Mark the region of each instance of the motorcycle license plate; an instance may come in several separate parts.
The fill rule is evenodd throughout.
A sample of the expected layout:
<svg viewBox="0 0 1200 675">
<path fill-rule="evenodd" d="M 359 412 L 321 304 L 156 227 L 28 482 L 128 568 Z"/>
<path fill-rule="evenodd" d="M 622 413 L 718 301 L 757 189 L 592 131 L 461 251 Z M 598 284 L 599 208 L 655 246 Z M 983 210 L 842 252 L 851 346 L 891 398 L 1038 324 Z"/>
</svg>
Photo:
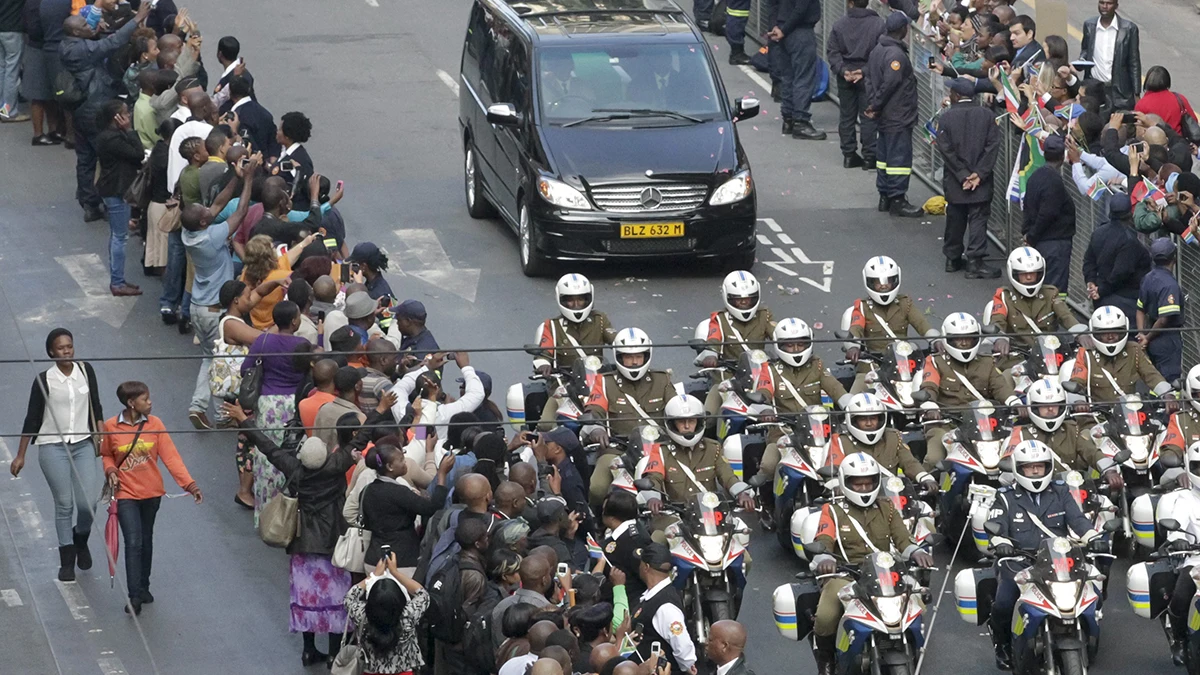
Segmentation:
<svg viewBox="0 0 1200 675">
<path fill-rule="evenodd" d="M 684 222 L 668 222 L 666 223 L 630 223 L 620 225 L 620 238 L 625 239 L 656 238 L 676 238 L 684 236 Z"/>
</svg>

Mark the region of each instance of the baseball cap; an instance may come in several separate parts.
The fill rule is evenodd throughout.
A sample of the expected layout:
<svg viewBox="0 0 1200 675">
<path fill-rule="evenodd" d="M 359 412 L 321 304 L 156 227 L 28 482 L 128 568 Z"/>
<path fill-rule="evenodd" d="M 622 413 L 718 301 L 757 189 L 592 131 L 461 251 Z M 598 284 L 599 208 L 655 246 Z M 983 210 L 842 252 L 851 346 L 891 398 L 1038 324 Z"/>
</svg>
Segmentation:
<svg viewBox="0 0 1200 675">
<path fill-rule="evenodd" d="M 547 441 L 553 442 L 560 446 L 569 453 L 581 449 L 581 445 L 579 439 L 573 431 L 566 427 L 560 426 L 542 436 Z"/>
<path fill-rule="evenodd" d="M 1110 215 L 1115 216 L 1131 213 L 1132 207 L 1129 194 L 1117 192 L 1109 196 L 1108 206 Z"/>
<path fill-rule="evenodd" d="M 1165 237 L 1154 240 L 1150 247 L 1150 252 L 1152 259 L 1156 262 L 1163 262 L 1175 259 L 1177 252 L 1174 242 L 1170 238 Z"/>
<path fill-rule="evenodd" d="M 885 29 L 888 33 L 897 31 L 901 28 L 907 26 L 910 22 L 907 16 L 903 12 L 895 11 L 888 15 L 885 24 Z"/>
<path fill-rule="evenodd" d="M 379 254 L 379 250 L 378 246 L 371 242 L 359 242 L 353 249 L 348 259 L 348 262 L 370 262 L 373 258 Z"/>
<path fill-rule="evenodd" d="M 1044 142 L 1044 150 L 1047 152 L 1065 152 L 1065 140 L 1061 135 L 1053 134 L 1048 136 Z"/>
<path fill-rule="evenodd" d="M 424 305 L 420 301 L 413 299 L 407 299 L 397 306 L 393 312 L 394 316 L 424 321 L 427 315 Z"/>
<path fill-rule="evenodd" d="M 970 97 L 975 95 L 975 84 L 969 80 L 961 78 L 946 79 L 946 86 L 955 93 L 961 96 Z"/>
</svg>

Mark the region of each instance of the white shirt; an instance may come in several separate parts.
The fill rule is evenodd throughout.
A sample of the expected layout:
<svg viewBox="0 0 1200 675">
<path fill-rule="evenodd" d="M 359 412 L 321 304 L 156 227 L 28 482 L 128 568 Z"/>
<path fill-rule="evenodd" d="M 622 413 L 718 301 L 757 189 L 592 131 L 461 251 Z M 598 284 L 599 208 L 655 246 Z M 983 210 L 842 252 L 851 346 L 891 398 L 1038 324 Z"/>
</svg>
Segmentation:
<svg viewBox="0 0 1200 675">
<path fill-rule="evenodd" d="M 1158 519 L 1170 518 L 1180 523 L 1184 532 L 1167 532 L 1167 541 L 1186 540 L 1195 542 L 1200 533 L 1200 496 L 1190 488 L 1184 488 L 1167 493 L 1161 497 L 1158 512 Z M 1200 555 L 1193 554 L 1186 558 L 1185 565 L 1192 566 L 1200 562 Z"/>
<path fill-rule="evenodd" d="M 180 104 L 170 117 L 181 122 L 187 122 L 191 116 L 191 111 L 187 106 Z"/>
<path fill-rule="evenodd" d="M 1115 48 L 1115 44 L 1119 31 L 1119 18 L 1115 15 L 1109 27 L 1104 27 L 1101 21 L 1097 21 L 1092 57 L 1094 65 L 1092 72 L 1095 78 L 1102 82 L 1111 82 Z"/>
<path fill-rule="evenodd" d="M 444 404 L 435 404 L 425 400 L 423 407 L 423 417 L 428 417 L 428 408 L 436 407 L 432 416 L 439 439 L 444 441 L 447 437 L 447 425 L 451 417 L 460 412 L 472 412 L 481 405 L 485 398 L 482 384 L 473 366 L 467 366 L 460 369 L 464 380 L 465 390 L 463 396 L 452 402 Z M 402 419 L 405 415 L 409 399 L 416 386 L 417 378 L 429 369 L 423 365 L 405 375 L 394 387 L 398 400 L 392 410 L 396 420 Z"/>
<path fill-rule="evenodd" d="M 246 96 L 240 99 L 231 106 L 230 113 L 235 111 L 242 106 L 248 103 L 252 100 L 249 96 Z"/>
<path fill-rule="evenodd" d="M 498 671 L 498 675 L 524 675 L 528 667 L 537 661 L 539 657 L 532 654 L 528 654 L 520 656 L 514 657 L 507 661 Z"/>
<path fill-rule="evenodd" d="M 738 661 L 741 657 L 737 658 L 723 665 L 718 666 L 716 671 L 716 675 L 726 675 L 733 667 Z"/>
<path fill-rule="evenodd" d="M 84 368 L 73 363 L 70 375 L 64 375 L 56 365 L 46 371 L 47 392 L 42 424 L 37 434 L 36 445 L 71 443 L 77 443 L 90 438 L 89 417 L 90 390 Z"/>
<path fill-rule="evenodd" d="M 686 628 L 686 620 L 681 608 L 668 604 L 663 604 L 652 618 L 652 626 L 657 634 L 667 638 L 676 659 L 677 664 L 682 671 L 689 671 L 697 661 L 695 646 Z M 641 601 L 644 602 L 666 588 L 671 582 L 670 577 L 663 580 L 641 595 Z"/>
<path fill-rule="evenodd" d="M 212 130 L 214 126 L 199 120 L 192 120 L 185 123 L 176 129 L 170 140 L 168 155 L 167 186 L 169 192 L 174 192 L 176 184 L 182 172 L 189 163 L 179 154 L 179 148 L 184 140 L 194 137 L 205 139 Z"/>
<path fill-rule="evenodd" d="M 281 161 L 288 157 L 301 147 L 301 143 L 293 143 L 284 150 L 280 155 L 278 160 Z M 299 170 L 296 164 L 290 172 L 294 179 L 294 177 L 298 176 Z"/>
</svg>

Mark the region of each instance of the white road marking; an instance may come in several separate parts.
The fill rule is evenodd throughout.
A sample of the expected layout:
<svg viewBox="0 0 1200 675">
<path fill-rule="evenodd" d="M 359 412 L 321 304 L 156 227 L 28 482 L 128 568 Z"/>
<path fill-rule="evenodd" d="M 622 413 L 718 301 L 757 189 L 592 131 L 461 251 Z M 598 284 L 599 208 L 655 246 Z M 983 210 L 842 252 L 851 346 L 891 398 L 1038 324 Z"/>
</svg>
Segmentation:
<svg viewBox="0 0 1200 675">
<path fill-rule="evenodd" d="M 127 675 L 127 671 L 124 669 L 123 664 L 119 658 L 113 657 L 106 657 L 98 660 L 101 671 L 104 675 Z M 374 0 L 368 0 L 369 4 L 374 2 Z"/>
<path fill-rule="evenodd" d="M 756 83 L 764 89 L 763 94 L 768 97 L 772 88 L 771 83 L 760 75 L 752 66 L 746 65 L 742 65 L 737 67 Z"/>
<path fill-rule="evenodd" d="M 23 526 L 33 538 L 40 539 L 44 537 L 44 530 L 40 513 L 33 501 L 26 500 L 15 505 L 15 509 L 20 520 Z"/>
<path fill-rule="evenodd" d="M 772 242 L 767 236 L 762 234 L 757 234 L 757 239 L 759 243 L 768 246 L 772 245 Z"/>
<path fill-rule="evenodd" d="M 108 266 L 96 252 L 55 257 L 56 261 L 61 265 L 82 291 L 83 297 L 67 297 L 53 301 L 37 312 L 22 318 L 26 321 L 45 323 L 60 323 L 66 320 L 77 321 L 81 318 L 97 319 L 116 329 L 121 328 L 136 302 L 135 297 L 113 297 L 107 283 L 110 277 Z"/>
<path fill-rule="evenodd" d="M 759 221 L 765 224 L 774 232 L 782 232 L 782 227 L 778 224 L 776 220 L 772 218 L 760 218 Z"/>
<path fill-rule="evenodd" d="M 23 606 L 23 603 L 18 592 L 14 589 L 0 589 L 0 599 L 9 607 Z"/>
<path fill-rule="evenodd" d="M 5 463 L 10 464 L 12 460 L 12 456 L 10 451 L 4 439 L 0 438 L 0 459 Z"/>
<path fill-rule="evenodd" d="M 367 5 L 371 6 L 378 9 L 379 5 L 377 0 L 365 0 Z"/>
<path fill-rule="evenodd" d="M 456 79 L 447 72 L 439 68 L 436 73 L 439 78 L 453 93 L 457 98 L 460 94 L 460 86 Z"/>
<path fill-rule="evenodd" d="M 780 242 L 786 245 L 791 245 L 795 243 L 788 235 L 784 233 L 778 234 L 778 238 Z"/>
<path fill-rule="evenodd" d="M 406 267 L 403 271 L 436 287 L 450 292 L 474 304 L 481 272 L 478 268 L 455 268 L 446 253 L 435 231 L 431 229 L 399 229 L 394 231 L 406 250 L 401 257 Z"/>
<path fill-rule="evenodd" d="M 83 611 L 91 608 L 83 591 L 78 584 L 73 582 L 65 583 L 61 581 L 55 580 L 55 584 L 63 598 L 73 618 L 78 621 L 88 621 L 88 615 Z"/>
<path fill-rule="evenodd" d="M 796 246 L 790 236 L 782 232 L 782 228 L 773 218 L 761 218 L 758 220 L 775 232 L 775 236 L 781 243 L 791 246 L 790 251 L 782 247 L 774 246 L 771 237 L 760 233 L 757 236 L 759 243 L 770 248 L 771 252 L 776 256 L 776 260 L 759 260 L 764 264 L 790 277 L 794 277 L 817 289 L 830 293 L 831 289 L 834 261 L 828 260 L 811 260 L 800 247 Z M 820 264 L 823 278 L 820 282 L 808 277 L 802 276 L 790 267 L 797 264 L 810 265 Z"/>
</svg>

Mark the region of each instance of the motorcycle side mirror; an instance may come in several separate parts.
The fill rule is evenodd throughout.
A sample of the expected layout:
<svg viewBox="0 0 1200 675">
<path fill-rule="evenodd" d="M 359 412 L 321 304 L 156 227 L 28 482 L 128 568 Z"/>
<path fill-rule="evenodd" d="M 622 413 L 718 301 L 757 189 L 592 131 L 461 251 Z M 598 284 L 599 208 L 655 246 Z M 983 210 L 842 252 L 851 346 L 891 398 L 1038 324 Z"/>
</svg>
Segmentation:
<svg viewBox="0 0 1200 675">
<path fill-rule="evenodd" d="M 848 340 L 852 337 L 850 332 L 846 330 L 839 329 L 834 331 L 835 338 L 842 340 Z"/>
<path fill-rule="evenodd" d="M 803 550 L 810 558 L 814 556 L 826 553 L 828 550 L 824 542 L 814 541 L 815 542 L 808 543 L 803 546 Z"/>
<path fill-rule="evenodd" d="M 986 324 L 981 327 L 981 333 L 984 335 L 995 335 L 1000 333 L 999 327 L 994 324 Z"/>
<path fill-rule="evenodd" d="M 1131 451 L 1127 449 L 1123 449 L 1114 454 L 1113 461 L 1117 464 L 1122 464 L 1130 459 L 1131 455 Z"/>
<path fill-rule="evenodd" d="M 818 467 L 817 472 L 820 477 L 824 479 L 833 479 L 836 475 L 836 468 L 832 466 L 823 466 L 819 468 Z"/>
<path fill-rule="evenodd" d="M 634 487 L 641 491 L 654 491 L 654 484 L 650 479 L 644 478 L 640 478 L 634 481 Z"/>
<path fill-rule="evenodd" d="M 986 532 L 993 536 L 998 536 L 1002 529 L 1001 523 L 996 520 L 989 520 L 984 523 L 984 528 Z"/>
<path fill-rule="evenodd" d="M 744 395 L 745 400 L 754 404 L 761 405 L 766 403 L 766 398 L 761 391 L 752 391 L 754 392 L 749 392 Z"/>
<path fill-rule="evenodd" d="M 702 339 L 696 338 L 687 340 L 687 345 L 696 352 L 699 353 L 705 350 L 707 345 L 706 341 Z"/>
<path fill-rule="evenodd" d="M 1062 387 L 1066 392 L 1074 394 L 1080 394 L 1082 391 L 1082 387 L 1076 382 L 1072 380 L 1067 381 L 1062 383 Z"/>
<path fill-rule="evenodd" d="M 529 344 L 525 344 L 522 349 L 528 354 L 532 356 L 537 356 L 541 353 L 542 349 L 539 345 Z"/>
<path fill-rule="evenodd" d="M 918 403 L 922 403 L 930 401 L 931 397 L 930 393 L 926 390 L 922 389 L 918 389 L 918 390 L 912 393 L 911 397 L 913 401 Z"/>
<path fill-rule="evenodd" d="M 938 471 L 944 473 L 950 468 L 945 460 L 940 460 L 936 463 L 935 467 Z"/>
<path fill-rule="evenodd" d="M 1105 522 L 1102 527 L 1103 531 L 1110 533 L 1112 533 L 1122 529 L 1123 525 L 1121 519 L 1114 518 Z"/>
<path fill-rule="evenodd" d="M 1165 530 L 1175 532 L 1179 532 L 1183 531 L 1181 524 L 1177 520 L 1169 518 L 1166 518 L 1159 520 L 1159 525 Z"/>
<path fill-rule="evenodd" d="M 1183 464 L 1182 459 L 1174 453 L 1161 454 L 1158 461 L 1158 463 L 1166 469 L 1172 469 L 1181 468 Z"/>
<path fill-rule="evenodd" d="M 1173 391 L 1178 392 L 1184 392 L 1182 379 L 1177 378 L 1169 383 Z"/>
<path fill-rule="evenodd" d="M 613 363 L 604 363 L 599 370 L 597 374 L 610 374 L 616 372 L 616 365 Z"/>
<path fill-rule="evenodd" d="M 769 476 L 762 474 L 757 474 L 745 482 L 751 488 L 757 489 L 768 482 Z"/>
</svg>

